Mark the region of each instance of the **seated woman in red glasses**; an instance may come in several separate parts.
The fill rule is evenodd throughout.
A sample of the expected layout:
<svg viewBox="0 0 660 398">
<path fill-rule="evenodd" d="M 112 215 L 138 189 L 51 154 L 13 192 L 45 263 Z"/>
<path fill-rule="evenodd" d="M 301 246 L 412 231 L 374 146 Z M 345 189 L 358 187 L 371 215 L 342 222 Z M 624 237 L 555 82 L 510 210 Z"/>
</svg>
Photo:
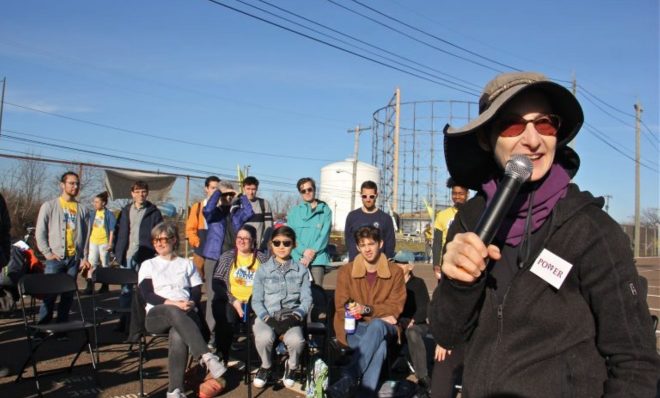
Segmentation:
<svg viewBox="0 0 660 398">
<path fill-rule="evenodd" d="M 312 303 L 311 284 L 307 268 L 292 258 L 291 253 L 296 245 L 296 234 L 289 226 L 283 226 L 273 231 L 270 242 L 272 257 L 259 267 L 254 277 L 252 301 L 252 307 L 257 317 L 253 327 L 256 350 L 262 362 L 253 382 L 255 387 L 262 388 L 271 380 L 272 360 L 271 356 L 274 342 L 278 337 L 285 344 L 289 355 L 282 380 L 286 387 L 292 387 L 300 371 L 300 356 L 305 346 L 302 325 Z"/>
<path fill-rule="evenodd" d="M 575 137 L 584 121 L 581 106 L 569 90 L 537 73 L 520 72 L 501 74 L 486 85 L 479 104 L 480 115 L 462 128 L 445 127 L 445 154 L 448 170 L 455 181 L 478 192 L 459 211 L 450 228 L 441 267 L 443 276 L 433 298 L 430 316 L 433 334 L 438 344 L 450 350 L 458 344 L 465 343 L 463 393 L 472 397 L 514 396 L 518 397 L 599 396 L 656 397 L 659 363 L 646 298 L 641 296 L 640 279 L 635 267 L 630 243 L 620 226 L 601 209 L 604 201 L 570 183 L 579 166 L 579 157 L 568 145 Z M 514 155 L 526 156 L 533 166 L 531 175 L 523 185 L 491 242 L 484 242 L 473 232 L 485 208 L 493 199 L 501 182 L 505 166 Z"/>
<path fill-rule="evenodd" d="M 219 393 L 226 384 L 222 377 L 227 368 L 210 352 L 199 328 L 200 319 L 196 311 L 201 295 L 202 280 L 191 260 L 179 257 L 176 252 L 179 234 L 177 226 L 170 222 L 162 222 L 154 227 L 151 232 L 152 241 L 158 256 L 142 262 L 138 276 L 139 289 L 146 302 L 145 329 L 151 333 L 169 333 L 168 373 L 169 383 L 167 398 L 185 398 L 184 375 L 187 362 L 188 352 L 208 368 L 209 378 L 199 390 L 213 390 L 213 396 Z"/>
</svg>

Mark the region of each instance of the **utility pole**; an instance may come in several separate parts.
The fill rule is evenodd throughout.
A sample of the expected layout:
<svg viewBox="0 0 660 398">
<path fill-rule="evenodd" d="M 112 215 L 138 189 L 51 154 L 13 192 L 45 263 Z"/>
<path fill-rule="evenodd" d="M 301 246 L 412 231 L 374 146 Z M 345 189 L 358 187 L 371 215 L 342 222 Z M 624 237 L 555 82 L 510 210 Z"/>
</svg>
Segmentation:
<svg viewBox="0 0 660 398">
<path fill-rule="evenodd" d="M 612 195 L 604 195 L 605 203 L 605 210 L 609 215 L 609 202 L 611 198 L 612 200 Z"/>
<path fill-rule="evenodd" d="M 635 208 L 634 223 L 635 221 L 634 230 L 634 257 L 637 258 L 640 254 L 640 139 L 641 131 L 640 127 L 641 121 L 641 114 L 643 110 L 639 101 L 634 105 L 636 121 L 635 132 L 636 146 L 635 169 Z"/>
<path fill-rule="evenodd" d="M 4 101 L 5 89 L 6 81 L 6 77 L 4 77 L 2 83 L 2 92 L 0 98 L 0 137 L 1 135 L 2 127 L 3 109 Z"/>
<path fill-rule="evenodd" d="M 346 131 L 349 133 L 354 133 L 354 150 L 353 157 L 352 174 L 351 197 L 351 210 L 354 210 L 356 207 L 355 199 L 356 195 L 357 171 L 359 151 L 359 134 L 363 131 L 368 131 L 372 128 L 366 128 L 362 129 L 359 124 L 354 128 L 356 129 Z"/>
<path fill-rule="evenodd" d="M 392 212 L 398 212 L 398 180 L 399 158 L 399 144 L 400 122 L 400 90 L 398 87 L 396 90 L 395 120 L 394 139 L 393 178 L 393 191 L 392 193 L 393 197 L 392 202 Z"/>
</svg>

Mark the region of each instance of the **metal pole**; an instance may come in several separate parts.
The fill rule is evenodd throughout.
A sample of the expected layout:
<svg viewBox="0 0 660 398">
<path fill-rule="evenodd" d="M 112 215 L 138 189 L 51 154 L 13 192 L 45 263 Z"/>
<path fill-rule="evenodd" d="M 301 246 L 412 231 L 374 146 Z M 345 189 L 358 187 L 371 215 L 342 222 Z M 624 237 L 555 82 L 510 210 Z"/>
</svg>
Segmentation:
<svg viewBox="0 0 660 398">
<path fill-rule="evenodd" d="M 355 199 L 356 197 L 357 169 L 358 162 L 359 148 L 359 143 L 360 125 L 358 124 L 355 129 L 354 140 L 354 147 L 352 176 L 351 195 L 351 211 L 355 209 L 356 207 Z"/>
<path fill-rule="evenodd" d="M 6 77 L 4 79 L 3 77 L 2 92 L 0 99 L 0 135 L 1 137 L 3 113 L 4 97 L 5 93 Z"/>
<path fill-rule="evenodd" d="M 185 215 L 184 226 L 187 221 L 189 216 L 189 200 L 190 180 L 190 176 L 186 176 L 186 189 L 185 196 L 186 202 L 185 209 Z M 185 257 L 188 258 L 189 254 L 189 244 L 188 239 L 185 239 Z"/>
<path fill-rule="evenodd" d="M 392 211 L 396 213 L 398 210 L 398 178 L 399 156 L 399 143 L 400 121 L 400 89 L 397 87 L 396 92 L 395 119 L 394 142 L 393 174 Z"/>
<path fill-rule="evenodd" d="M 642 107 L 638 100 L 634 107 L 636 114 L 636 128 L 635 126 L 636 133 L 635 137 L 636 141 L 635 182 L 635 211 L 634 220 L 635 224 L 634 229 L 634 257 L 637 258 L 640 254 L 640 134 L 641 132 L 640 127 Z"/>
</svg>

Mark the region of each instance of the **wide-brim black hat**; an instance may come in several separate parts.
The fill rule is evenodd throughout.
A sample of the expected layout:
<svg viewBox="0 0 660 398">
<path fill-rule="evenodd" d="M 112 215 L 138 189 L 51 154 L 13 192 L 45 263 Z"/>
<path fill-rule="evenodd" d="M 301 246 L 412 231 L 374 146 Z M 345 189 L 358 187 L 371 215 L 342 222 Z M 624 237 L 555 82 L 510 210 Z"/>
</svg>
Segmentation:
<svg viewBox="0 0 660 398">
<path fill-rule="evenodd" d="M 444 140 L 445 158 L 448 170 L 451 176 L 457 184 L 475 190 L 480 189 L 483 182 L 491 176 L 497 167 L 492 153 L 481 148 L 478 141 L 478 132 L 489 128 L 491 121 L 495 119 L 501 109 L 513 99 L 528 92 L 539 92 L 547 98 L 554 113 L 561 117 L 561 123 L 557 136 L 557 146 L 558 150 L 570 142 L 576 135 L 583 123 L 584 118 L 581 106 L 573 94 L 564 87 L 549 80 L 543 74 L 531 72 L 503 73 L 497 76 L 486 85 L 479 101 L 479 116 L 460 128 L 454 128 L 447 123 L 444 130 Z"/>
</svg>

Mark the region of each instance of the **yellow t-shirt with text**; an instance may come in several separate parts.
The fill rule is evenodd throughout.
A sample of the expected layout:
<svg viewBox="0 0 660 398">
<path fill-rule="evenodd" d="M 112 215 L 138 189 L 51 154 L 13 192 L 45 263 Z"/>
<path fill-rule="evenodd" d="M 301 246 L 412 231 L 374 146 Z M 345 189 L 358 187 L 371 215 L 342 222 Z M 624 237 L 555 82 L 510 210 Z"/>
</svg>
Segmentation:
<svg viewBox="0 0 660 398">
<path fill-rule="evenodd" d="M 252 294 L 254 277 L 255 274 L 261 264 L 259 260 L 255 258 L 255 262 L 251 269 L 248 268 L 252 262 L 253 254 L 243 255 L 239 253 L 237 257 L 236 263 L 232 263 L 230 270 L 229 277 L 230 293 L 237 299 L 243 302 L 247 302 Z"/>
<path fill-rule="evenodd" d="M 106 232 L 105 223 L 105 209 L 101 210 L 97 210 L 93 221 L 92 230 L 90 237 L 90 242 L 96 245 L 102 245 L 108 243 L 108 237 Z"/>
<path fill-rule="evenodd" d="M 59 200 L 64 213 L 64 220 L 66 227 L 65 252 L 67 257 L 74 257 L 76 254 L 75 240 L 78 214 L 78 203 L 74 201 L 69 202 L 60 197 Z"/>
</svg>

